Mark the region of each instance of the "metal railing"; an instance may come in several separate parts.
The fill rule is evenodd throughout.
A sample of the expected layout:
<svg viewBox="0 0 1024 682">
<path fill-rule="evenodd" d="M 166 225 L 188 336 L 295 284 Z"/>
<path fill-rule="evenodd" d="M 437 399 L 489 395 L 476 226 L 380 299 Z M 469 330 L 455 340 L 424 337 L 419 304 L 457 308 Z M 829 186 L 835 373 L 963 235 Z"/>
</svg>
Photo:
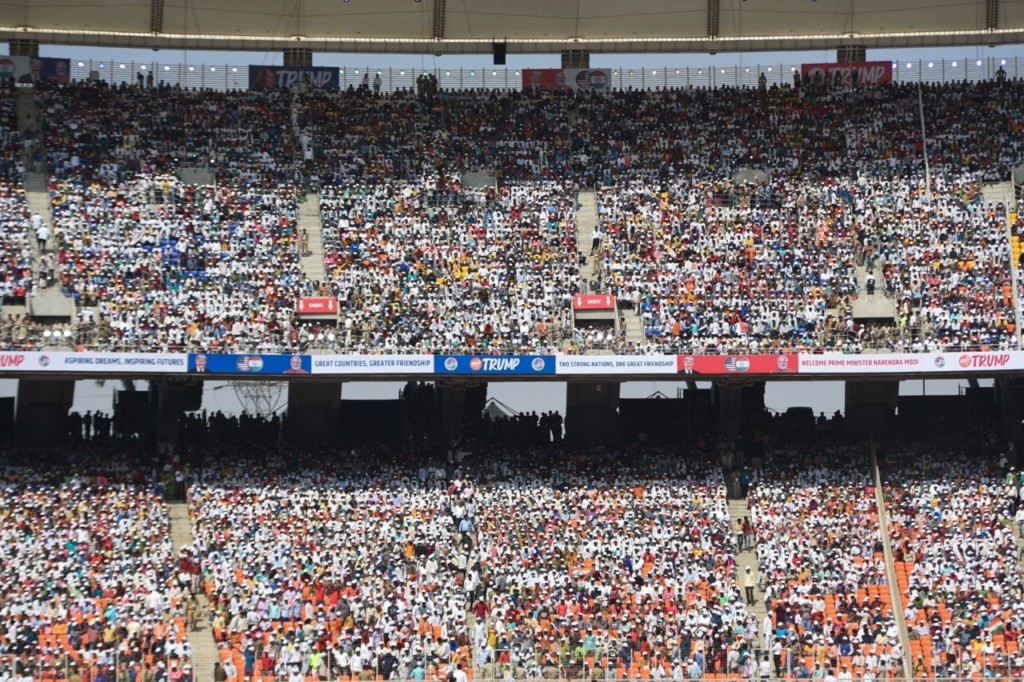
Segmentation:
<svg viewBox="0 0 1024 682">
<path fill-rule="evenodd" d="M 509 680 L 538 680 L 568 682 L 583 680 L 602 680 L 606 682 L 638 682 L 642 679 L 653 679 L 649 668 L 636 677 L 610 677 L 601 669 L 599 673 L 590 666 L 566 667 L 552 662 L 549 666 L 533 665 L 527 666 L 506 664 L 464 665 L 462 669 L 473 672 L 472 682 L 505 682 Z M 31 664 L 32 674 L 18 677 L 43 682 L 70 680 L 75 675 L 87 672 L 92 680 L 102 673 L 110 679 L 127 679 L 129 668 L 141 669 L 141 662 L 81 662 L 59 653 L 45 656 L 30 656 L 22 662 Z M 797 671 L 788 669 L 762 677 L 755 671 L 712 672 L 705 670 L 693 677 L 683 665 L 683 678 L 688 680 L 740 682 L 744 680 L 756 680 L 762 682 L 792 682 L 797 678 Z M 425 669 L 423 678 L 386 676 L 370 666 L 373 681 L 389 680 L 403 682 L 444 681 L 447 666 L 430 663 Z M 332 663 L 330 674 L 307 671 L 300 676 L 304 682 L 354 682 L 360 678 L 356 675 L 342 676 Z M 267 672 L 246 675 L 241 669 L 237 675 L 228 678 L 228 682 L 290 682 L 296 678 Z M 971 673 L 965 670 L 961 674 L 944 677 L 939 677 L 917 673 L 913 678 L 932 680 L 936 682 L 971 682 L 982 678 L 982 672 Z M 882 665 L 872 680 L 905 680 L 898 663 L 894 665 Z M 1000 676 L 983 677 L 988 682 L 1020 682 L 1024 671 L 1011 674 L 1011 666 L 1001 666 Z M 182 658 L 170 658 L 170 664 L 194 667 L 195 663 L 187 656 Z M 844 667 L 839 662 L 828 661 L 825 668 L 837 673 Z M 1 657 L 0 669 L 15 667 L 13 658 Z M 675 678 L 670 673 L 661 679 L 667 682 Z M 861 680 L 866 678 L 855 676 L 851 680 Z"/>
<path fill-rule="evenodd" d="M 57 323 L 53 325 L 32 321 L 26 324 L 0 328 L 0 351 L 28 352 L 41 351 L 114 352 L 223 353 L 340 354 L 379 355 L 410 354 L 523 354 L 537 355 L 572 354 L 586 350 L 571 329 L 552 329 L 541 338 L 531 339 L 531 343 L 500 342 L 443 346 L 428 344 L 413 346 L 387 346 L 361 342 L 359 333 L 347 334 L 345 330 L 324 327 L 315 331 L 299 330 L 298 339 L 293 339 L 288 331 L 250 338 L 242 337 L 205 342 L 173 343 L 141 334 L 121 337 L 113 330 L 94 323 L 82 324 Z"/>
<path fill-rule="evenodd" d="M 612 70 L 610 88 L 614 90 L 653 90 L 665 88 L 757 87 L 762 73 L 768 86 L 793 83 L 794 74 L 800 73 L 800 64 L 784 64 L 780 63 L 743 66 L 670 67 L 634 68 L 597 65 Z M 154 84 L 179 85 L 186 88 L 221 90 L 248 89 L 249 65 L 211 64 L 173 64 L 112 60 L 69 59 L 71 80 L 87 80 L 94 71 L 97 79 L 113 84 L 138 84 L 140 74 L 145 82 L 152 74 Z M 378 74 L 381 78 L 381 91 L 387 93 L 402 89 L 415 90 L 417 78 L 425 74 L 434 75 L 441 90 L 487 89 L 492 90 L 517 90 L 522 88 L 522 70 L 489 67 L 473 68 L 435 68 L 429 69 L 392 67 L 380 68 L 368 66 L 340 67 L 339 78 L 341 89 L 358 88 L 368 74 L 372 80 Z M 994 79 L 1001 67 L 1008 78 L 1024 77 L 1024 58 L 987 58 L 924 60 L 893 62 L 893 80 L 902 83 L 947 83 Z"/>
<path fill-rule="evenodd" d="M 853 354 L 888 353 L 973 352 L 1017 350 L 1010 342 L 999 344 L 943 343 L 918 329 L 890 327 L 851 339 L 844 330 L 820 330 L 812 340 L 791 339 L 774 341 L 761 338 L 728 337 L 716 345 L 701 339 L 674 339 L 668 334 L 646 337 L 644 341 L 634 343 L 625 339 L 623 333 L 612 333 L 599 341 L 569 330 L 551 332 L 526 344 L 512 342 L 468 344 L 443 346 L 427 343 L 413 346 L 360 343 L 357 337 L 347 338 L 342 330 L 325 331 L 294 340 L 282 334 L 204 342 L 173 343 L 143 336 L 125 337 L 91 326 L 56 325 L 52 328 L 34 321 L 27 330 L 0 328 L 0 351 L 22 352 L 51 351 L 103 352 L 234 353 L 391 355 L 402 354 L 471 354 L 482 355 L 515 354 L 533 355 L 578 354 L 597 352 L 619 355 L 725 355 L 741 353 L 793 353 L 812 354 L 826 352 Z M 919 340 L 928 342 L 928 347 L 917 346 Z"/>
<path fill-rule="evenodd" d="M 483 677 L 473 676 L 472 682 L 506 682 L 510 680 L 529 680 L 549 682 L 578 682 L 582 680 L 601 680 L 605 682 L 638 682 L 642 679 L 656 679 L 648 677 L 596 677 L 592 671 L 583 668 L 577 675 L 565 670 L 548 677 L 536 672 L 529 675 L 512 674 L 507 677 Z M 72 674 L 88 671 L 92 679 L 101 672 L 109 679 L 128 679 L 127 666 L 118 666 L 116 674 L 113 666 L 99 665 L 70 667 L 66 677 L 60 666 L 46 664 L 30 676 L 19 676 L 19 679 L 47 682 L 70 679 Z M 796 675 L 762 677 L 755 674 L 746 676 L 742 672 L 724 673 L 705 673 L 693 678 L 684 671 L 683 679 L 704 682 L 742 682 L 746 680 L 761 682 L 793 682 L 798 679 Z M 228 677 L 228 682 L 292 682 L 296 677 L 271 675 L 245 675 L 241 673 L 233 677 Z M 966 673 L 960 676 L 940 677 L 917 675 L 914 679 L 927 679 L 932 682 L 974 682 L 983 678 L 980 672 L 976 677 Z M 324 676 L 307 674 L 300 677 L 305 682 L 356 682 L 359 678 L 355 676 Z M 443 682 L 447 677 L 432 671 L 423 678 L 386 678 L 392 682 Z M 902 680 L 907 679 L 894 670 L 888 676 L 882 671 L 872 678 L 852 677 L 850 681 L 873 680 Z M 1012 676 L 984 677 L 985 682 L 1020 682 L 1021 674 Z M 375 674 L 371 679 L 375 682 L 384 681 L 384 676 Z M 671 682 L 674 678 L 669 675 L 661 678 L 664 682 Z M 839 669 L 830 668 L 835 674 Z M 199 682 L 208 682 L 194 677 Z"/>
</svg>

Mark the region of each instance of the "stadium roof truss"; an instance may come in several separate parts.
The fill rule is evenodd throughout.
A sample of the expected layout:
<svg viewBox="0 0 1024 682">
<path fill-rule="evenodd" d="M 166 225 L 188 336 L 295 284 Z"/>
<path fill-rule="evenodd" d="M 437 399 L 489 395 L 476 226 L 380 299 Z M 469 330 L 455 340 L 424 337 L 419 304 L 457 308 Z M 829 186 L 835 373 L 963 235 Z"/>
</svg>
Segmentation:
<svg viewBox="0 0 1024 682">
<path fill-rule="evenodd" d="M 273 51 L 299 47 L 321 52 L 466 54 L 490 52 L 492 42 L 506 42 L 510 53 L 554 53 L 571 50 L 605 53 L 770 51 L 836 48 L 841 45 L 862 45 L 868 48 L 1002 44 L 1024 42 L 1024 0 L 243 0 L 5 0 L 0 6 L 0 40 L 27 39 L 52 44 L 153 48 Z"/>
</svg>

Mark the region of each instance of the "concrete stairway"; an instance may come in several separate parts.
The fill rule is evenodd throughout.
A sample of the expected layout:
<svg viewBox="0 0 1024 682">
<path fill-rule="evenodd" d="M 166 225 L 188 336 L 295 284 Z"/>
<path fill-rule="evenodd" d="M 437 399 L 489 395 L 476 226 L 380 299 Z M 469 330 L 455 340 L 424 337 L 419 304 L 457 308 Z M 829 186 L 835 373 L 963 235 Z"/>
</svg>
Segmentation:
<svg viewBox="0 0 1024 682">
<path fill-rule="evenodd" d="M 10 318 L 23 316 L 28 314 L 28 307 L 24 305 L 0 305 L 0 320 Z"/>
<path fill-rule="evenodd" d="M 578 195 L 578 206 L 576 214 L 576 219 L 578 238 L 578 247 L 582 255 L 587 256 L 587 264 L 581 268 L 581 277 L 586 284 L 597 278 L 598 271 L 596 259 L 590 256 L 593 234 L 599 224 L 599 218 L 596 194 L 593 190 L 581 190 Z"/>
<path fill-rule="evenodd" d="M 312 281 L 324 282 L 326 278 L 324 262 L 323 232 L 320 211 L 320 201 L 317 193 L 308 193 L 306 202 L 299 204 L 298 219 L 298 227 L 300 236 L 304 230 L 308 235 L 308 255 L 300 254 L 300 264 L 306 278 Z"/>
<path fill-rule="evenodd" d="M 177 176 L 183 183 L 193 185 L 216 185 L 216 176 L 212 169 L 205 167 L 196 167 L 183 167 L 178 170 Z"/>
<path fill-rule="evenodd" d="M 642 321 L 640 317 L 636 315 L 631 311 L 626 311 L 623 315 L 625 319 L 625 341 L 630 344 L 639 345 L 646 342 L 646 338 L 644 334 Z"/>
<path fill-rule="evenodd" d="M 739 587 L 741 596 L 745 598 L 745 592 L 743 585 L 746 566 L 750 567 L 754 576 L 755 583 L 759 584 L 759 567 L 755 551 L 749 549 L 736 553 L 737 567 L 737 583 Z M 742 521 L 743 517 L 751 518 L 751 512 L 746 499 L 730 499 L 727 504 L 733 530 L 735 528 L 737 521 Z M 764 602 L 764 593 L 759 587 L 755 587 L 755 603 L 747 607 L 749 612 L 754 614 L 757 618 L 760 637 L 760 625 L 767 613 Z"/>
<path fill-rule="evenodd" d="M 855 320 L 864 320 L 868 319 L 894 321 L 896 316 L 896 302 L 884 294 L 880 270 L 876 267 L 875 274 L 876 285 L 874 295 L 867 295 L 866 283 L 868 274 L 866 267 L 858 265 L 855 271 L 860 290 L 858 296 L 852 303 L 853 316 Z"/>
<path fill-rule="evenodd" d="M 213 680 L 214 664 L 221 661 L 213 635 L 209 615 L 209 607 L 205 593 L 197 595 L 200 606 L 200 616 L 197 620 L 197 629 L 187 633 L 193 648 L 192 664 L 194 669 L 194 679 L 201 681 Z M 168 504 L 171 524 L 171 536 L 176 556 L 183 546 L 192 544 L 193 540 L 191 523 L 187 504 L 183 502 L 172 502 Z"/>
<path fill-rule="evenodd" d="M 1017 546 L 1017 549 L 1022 578 L 1024 578 L 1024 554 L 1021 553 L 1024 548 L 1024 535 L 1021 534 L 1020 529 L 1016 521 L 1012 521 L 1011 523 Z"/>
<path fill-rule="evenodd" d="M 29 312 L 32 317 L 73 320 L 76 314 L 74 300 L 64 296 L 59 286 L 53 286 L 43 289 L 36 287 L 28 299 Z M 26 200 L 31 214 L 39 213 L 45 222 L 51 226 L 51 234 L 53 230 L 51 208 L 45 173 L 26 172 L 25 179 Z M 33 256 L 33 270 L 38 273 L 41 254 L 34 233 L 29 240 Z M 56 254 L 55 242 L 52 236 L 47 245 L 48 253 Z"/>
<path fill-rule="evenodd" d="M 39 213 L 52 230 L 52 215 L 45 172 L 37 172 L 32 161 L 35 147 L 38 143 L 38 135 L 26 143 L 25 156 L 26 171 L 24 181 L 27 202 L 30 213 Z M 28 298 L 26 312 L 34 317 L 65 319 L 73 319 L 75 312 L 73 301 L 64 297 L 56 286 L 41 290 L 36 283 Z M 18 90 L 16 105 L 19 131 L 29 130 L 38 132 L 38 114 L 34 88 L 22 88 Z M 40 254 L 34 234 L 30 234 L 29 242 L 32 253 L 33 272 L 38 273 Z M 48 247 L 53 252 L 53 242 L 52 237 Z"/>
<path fill-rule="evenodd" d="M 486 171 L 472 171 L 464 173 L 461 177 L 461 182 L 463 187 L 469 189 L 484 189 L 489 187 L 493 188 L 496 187 L 496 179 L 493 173 Z"/>
<path fill-rule="evenodd" d="M 983 195 L 983 201 L 987 204 L 993 204 L 1002 203 L 1007 209 L 1012 210 L 1015 205 L 1015 194 L 1012 182 L 1005 182 L 1003 183 L 993 183 L 984 185 L 982 189 Z"/>
<path fill-rule="evenodd" d="M 26 170 L 35 171 L 33 157 L 39 143 L 38 136 L 38 113 L 34 88 L 19 88 L 17 93 L 16 110 L 19 131 L 33 130 L 35 134 L 25 142 L 23 151 Z"/>
<path fill-rule="evenodd" d="M 34 88 L 23 88 L 18 90 L 17 103 L 18 126 L 21 131 L 32 130 L 37 132 L 36 137 L 26 145 L 25 156 L 26 171 L 24 179 L 26 194 L 26 201 L 31 214 L 39 213 L 45 223 L 49 225 L 53 234 L 52 214 L 46 174 L 42 168 L 35 168 L 32 160 L 34 147 L 38 143 L 38 115 Z M 52 286 L 42 290 L 37 283 L 27 300 L 27 311 L 31 317 L 58 320 L 74 320 L 76 311 L 73 299 L 65 297 L 61 292 L 59 286 Z M 30 234 L 29 242 L 33 257 L 33 272 L 40 272 L 39 262 L 41 254 L 34 234 Z M 55 255 L 55 241 L 52 236 L 47 245 L 48 252 Z"/>
</svg>

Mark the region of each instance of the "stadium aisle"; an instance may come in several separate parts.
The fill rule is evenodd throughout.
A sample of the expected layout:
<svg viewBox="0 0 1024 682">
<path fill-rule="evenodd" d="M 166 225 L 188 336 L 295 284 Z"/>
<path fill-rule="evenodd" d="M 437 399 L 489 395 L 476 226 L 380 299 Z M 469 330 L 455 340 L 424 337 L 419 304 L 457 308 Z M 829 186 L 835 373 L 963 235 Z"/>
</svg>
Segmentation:
<svg viewBox="0 0 1024 682">
<path fill-rule="evenodd" d="M 739 579 L 742 585 L 744 578 L 744 569 L 750 567 L 755 586 L 755 603 L 749 606 L 748 611 L 756 615 L 758 623 L 762 623 L 767 613 L 764 601 L 764 592 L 761 586 L 759 566 L 753 543 L 752 545 L 736 552 L 736 561 L 739 568 Z M 751 518 L 751 511 L 747 499 L 729 499 L 728 508 L 731 523 L 734 528 L 745 519 Z"/>
<path fill-rule="evenodd" d="M 309 193 L 305 202 L 299 204 L 298 219 L 298 228 L 300 232 L 300 262 L 303 273 L 307 280 L 322 283 L 326 281 L 326 272 L 324 264 L 323 230 L 320 214 L 320 202 L 318 193 Z"/>
<path fill-rule="evenodd" d="M 214 663 L 220 660 L 209 622 L 207 597 L 201 589 L 198 595 L 200 607 L 200 615 L 197 619 L 195 629 L 189 631 L 189 640 L 193 646 L 193 663 L 197 680 L 214 680 Z M 176 555 L 180 554 L 182 547 L 191 546 L 193 541 L 192 526 L 186 502 L 170 502 L 168 506 L 171 523 L 171 537 Z"/>
</svg>

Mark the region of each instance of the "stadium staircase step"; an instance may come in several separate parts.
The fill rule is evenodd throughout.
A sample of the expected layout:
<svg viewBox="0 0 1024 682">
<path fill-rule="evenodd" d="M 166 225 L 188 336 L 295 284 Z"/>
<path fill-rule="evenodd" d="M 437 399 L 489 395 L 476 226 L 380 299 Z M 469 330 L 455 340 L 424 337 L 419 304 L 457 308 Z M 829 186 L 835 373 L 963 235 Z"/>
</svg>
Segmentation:
<svg viewBox="0 0 1024 682">
<path fill-rule="evenodd" d="M 35 88 L 19 88 L 17 93 L 16 106 L 18 129 L 23 132 L 27 130 L 38 131 L 38 112 L 35 95 Z M 38 141 L 37 136 L 33 136 L 24 143 L 24 159 L 27 170 L 34 170 L 34 151 Z"/>
<path fill-rule="evenodd" d="M 326 278 L 324 263 L 323 233 L 320 212 L 320 204 L 319 195 L 315 193 L 308 193 L 306 202 L 299 204 L 298 219 L 298 227 L 300 236 L 304 230 L 308 236 L 308 251 L 304 254 L 300 254 L 300 264 L 306 278 L 312 281 L 324 282 Z"/>
<path fill-rule="evenodd" d="M 212 169 L 205 167 L 190 166 L 180 168 L 177 173 L 178 178 L 185 184 L 196 185 L 216 185 L 216 176 Z"/>
<path fill-rule="evenodd" d="M 74 300 L 62 294 L 59 286 L 52 286 L 45 289 L 35 288 L 27 300 L 31 317 L 74 320 L 76 313 Z M 26 172 L 24 182 L 26 193 L 26 201 L 31 214 L 39 213 L 45 223 L 50 224 L 52 233 L 52 214 L 48 188 L 45 173 Z M 33 272 L 39 272 L 39 260 L 41 256 L 35 235 L 31 234 L 29 242 L 33 258 Z M 52 236 L 47 246 L 49 254 L 56 255 L 55 241 Z"/>
<path fill-rule="evenodd" d="M 1012 208 L 1014 204 L 1015 193 L 1012 182 L 1005 182 L 1001 183 L 993 183 L 985 184 L 982 189 L 983 197 L 983 201 L 987 204 L 997 204 L 1001 203 L 1005 207 Z"/>
<path fill-rule="evenodd" d="M 590 256 L 593 234 L 599 224 L 599 218 L 596 194 L 593 190 L 581 190 L 578 195 L 578 206 L 576 214 L 576 218 L 578 237 L 578 244 L 581 254 L 587 258 L 587 264 L 581 268 L 581 276 L 586 283 L 597 279 L 598 270 L 596 259 Z"/>
<path fill-rule="evenodd" d="M 1011 524 L 1017 548 L 1017 552 L 1021 569 L 1022 575 L 1024 575 L 1024 535 L 1022 535 L 1020 527 L 1015 521 L 1011 521 Z"/>
<path fill-rule="evenodd" d="M 1012 255 L 1011 260 L 1011 284 L 1012 288 L 1016 329 L 1019 342 L 1022 333 L 1021 324 L 1021 304 L 1018 287 L 1020 274 L 1018 265 L 1022 246 L 1020 238 L 1013 235 L 1013 226 L 1017 219 L 1015 195 L 1015 190 L 1012 182 L 990 184 L 983 186 L 983 194 L 985 203 L 1002 204 L 1006 210 L 1006 234 L 1011 246 Z"/>
<path fill-rule="evenodd" d="M 879 527 L 882 543 L 891 602 L 893 606 L 893 612 L 899 632 L 905 678 L 910 680 L 913 669 L 909 634 L 904 617 L 904 613 L 893 553 L 880 472 L 877 461 L 875 444 L 871 443 L 871 464 L 876 500 Z"/>
<path fill-rule="evenodd" d="M 621 315 L 625 320 L 625 342 L 637 345 L 645 343 L 646 339 L 643 328 L 641 318 L 633 313 L 633 311 L 627 311 Z"/>
<path fill-rule="evenodd" d="M 592 190 L 581 190 L 578 195 L 578 204 L 576 216 L 578 247 L 581 256 L 586 257 L 586 264 L 580 267 L 580 278 L 589 292 L 591 283 L 598 280 L 599 270 L 597 258 L 590 255 L 594 232 L 598 227 L 600 222 L 596 192 Z M 643 330 L 639 318 L 627 311 L 620 311 L 620 317 L 624 318 L 624 337 L 627 343 L 639 344 L 644 342 Z M 585 353 L 590 354 L 605 354 L 607 349 L 595 349 Z"/>
<path fill-rule="evenodd" d="M 748 565 L 752 570 L 756 584 L 760 585 L 759 567 L 756 552 L 750 549 L 736 552 L 737 570 L 737 583 L 741 597 L 745 598 L 745 590 L 743 586 L 745 570 Z M 737 521 L 742 521 L 743 517 L 751 518 L 751 512 L 747 499 L 730 499 L 727 504 L 732 528 L 735 529 Z M 758 585 L 755 589 L 755 604 L 748 607 L 748 611 L 754 614 L 757 618 L 759 626 L 767 613 L 765 606 L 763 590 Z"/>
<path fill-rule="evenodd" d="M 859 293 L 852 303 L 853 316 L 855 320 L 879 320 L 894 321 L 896 317 L 896 302 L 885 295 L 881 278 L 881 273 L 876 269 L 875 276 L 876 280 L 875 293 L 868 295 L 865 283 L 868 275 L 866 267 L 862 265 L 857 265 L 855 271 L 859 287 Z"/>
<path fill-rule="evenodd" d="M 221 661 L 210 623 L 208 602 L 205 593 L 198 594 L 201 615 L 197 621 L 197 629 L 188 633 L 188 638 L 193 647 L 192 663 L 196 680 L 213 680 L 214 664 Z M 171 537 L 176 556 L 183 546 L 192 544 L 193 540 L 191 520 L 186 502 L 170 502 L 168 505 L 171 524 Z"/>
</svg>

